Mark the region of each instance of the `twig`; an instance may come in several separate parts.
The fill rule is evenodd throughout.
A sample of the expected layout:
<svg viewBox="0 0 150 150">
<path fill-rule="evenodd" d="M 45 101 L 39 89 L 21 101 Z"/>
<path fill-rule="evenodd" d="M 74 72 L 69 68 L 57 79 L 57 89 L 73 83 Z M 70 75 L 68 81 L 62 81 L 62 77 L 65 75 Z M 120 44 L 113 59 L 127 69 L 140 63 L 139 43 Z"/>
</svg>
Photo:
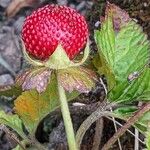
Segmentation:
<svg viewBox="0 0 150 150">
<path fill-rule="evenodd" d="M 124 134 L 128 128 L 134 124 L 142 115 L 143 117 L 143 114 L 150 110 L 150 103 L 148 103 L 144 105 L 140 110 L 135 113 L 133 117 L 130 117 L 130 118 L 126 124 L 117 131 L 119 132 L 117 132 L 112 136 L 114 137 L 111 137 L 107 143 L 103 146 L 102 150 L 107 150 L 116 142 L 118 138 Z"/>
<path fill-rule="evenodd" d="M 102 134 L 103 130 L 103 118 L 101 118 L 97 120 L 96 123 L 95 132 L 93 145 L 92 150 L 99 150 L 99 147 L 101 143 Z"/>
<path fill-rule="evenodd" d="M 136 139 L 143 144 L 144 144 L 146 143 L 139 138 L 135 136 L 135 134 L 131 131 L 128 129 L 127 128 L 127 132 L 129 132 L 132 136 L 136 137 L 135 138 Z M 122 124 L 115 120 L 116 124 L 120 126 L 120 127 L 124 126 Z M 113 119 L 107 116 L 105 117 L 107 118 L 112 121 L 113 121 Z"/>
<path fill-rule="evenodd" d="M 88 117 L 87 118 L 81 125 L 78 130 L 76 136 L 76 140 L 77 144 L 79 147 L 79 149 L 84 135 L 91 125 L 97 120 L 104 116 L 109 116 L 114 117 L 115 115 L 115 114 L 109 111 L 104 111 L 104 108 L 100 107 Z"/>
<path fill-rule="evenodd" d="M 139 140 L 138 139 L 139 135 L 139 131 L 135 128 L 135 137 L 138 137 L 136 138 L 135 139 L 134 146 L 134 150 L 139 150 Z M 141 107 L 143 103 L 141 101 L 140 103 L 139 101 L 138 106 Z"/>
<path fill-rule="evenodd" d="M 26 150 L 24 146 L 13 132 L 8 129 L 5 125 L 0 125 L 0 129 L 2 130 L 12 139 L 24 150 Z"/>
<path fill-rule="evenodd" d="M 139 132 L 135 127 L 135 137 L 136 137 L 138 137 L 136 138 L 135 139 L 134 148 L 134 150 L 139 150 L 139 140 L 137 140 L 137 139 L 139 136 Z"/>
</svg>

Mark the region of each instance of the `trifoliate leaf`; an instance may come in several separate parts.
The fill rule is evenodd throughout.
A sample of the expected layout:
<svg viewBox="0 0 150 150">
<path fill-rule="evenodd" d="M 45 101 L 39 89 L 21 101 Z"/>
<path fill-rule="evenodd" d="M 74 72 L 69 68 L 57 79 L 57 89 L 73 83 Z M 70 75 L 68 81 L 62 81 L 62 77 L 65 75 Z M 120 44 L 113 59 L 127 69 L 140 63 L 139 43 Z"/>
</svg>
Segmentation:
<svg viewBox="0 0 150 150">
<path fill-rule="evenodd" d="M 22 86 L 22 88 L 24 91 L 27 90 L 35 89 L 40 93 L 46 90 L 47 84 L 48 86 L 50 76 L 51 74 L 51 70 L 43 67 L 43 68 L 30 69 L 23 73 L 17 77 L 16 82 L 17 84 Z"/>
<path fill-rule="evenodd" d="M 97 79 L 95 72 L 89 69 L 82 67 L 71 67 L 69 68 L 63 69 L 58 71 L 58 83 L 59 81 L 62 86 L 63 86 L 65 90 L 71 93 L 71 92 L 75 90 L 76 91 L 80 92 L 81 93 L 85 93 L 89 92 L 92 88 L 93 87 L 95 86 L 95 83 Z"/>
<path fill-rule="evenodd" d="M 118 101 L 120 102 L 134 100 L 148 100 L 150 96 L 150 80 L 149 76 L 150 74 L 150 70 L 148 67 L 149 55 L 150 43 L 147 39 L 147 36 L 143 32 L 140 26 L 135 23 L 134 21 L 129 18 L 128 14 L 119 8 L 114 5 L 108 3 L 106 11 L 106 16 L 102 24 L 101 30 L 95 32 L 95 39 L 98 47 L 100 59 L 99 58 L 100 64 L 99 66 L 96 62 L 98 59 L 94 62 L 100 72 L 106 76 L 108 84 L 108 92 L 109 90 L 108 99 L 110 101 Z"/>
</svg>

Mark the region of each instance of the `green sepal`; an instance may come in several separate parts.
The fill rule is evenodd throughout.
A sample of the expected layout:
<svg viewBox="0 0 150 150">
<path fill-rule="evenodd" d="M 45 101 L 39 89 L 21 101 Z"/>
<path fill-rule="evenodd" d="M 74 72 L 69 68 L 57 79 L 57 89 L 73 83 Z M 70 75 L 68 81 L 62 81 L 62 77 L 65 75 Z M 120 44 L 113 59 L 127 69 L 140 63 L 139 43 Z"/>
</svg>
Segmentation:
<svg viewBox="0 0 150 150">
<path fill-rule="evenodd" d="M 70 67 L 83 65 L 82 64 L 85 62 L 89 55 L 90 50 L 89 45 L 89 43 L 88 40 L 84 51 L 84 55 L 81 61 L 77 62 L 74 62 L 70 60 L 62 46 L 59 44 L 54 52 L 49 58 L 47 61 L 42 61 L 44 62 L 37 60 L 36 60 L 30 57 L 28 53 L 26 52 L 25 47 L 23 41 L 22 43 L 23 49 L 23 53 L 26 60 L 31 64 L 35 66 L 43 66 L 47 67 L 51 69 L 56 69 L 56 70 L 60 69 L 64 69 Z"/>
</svg>

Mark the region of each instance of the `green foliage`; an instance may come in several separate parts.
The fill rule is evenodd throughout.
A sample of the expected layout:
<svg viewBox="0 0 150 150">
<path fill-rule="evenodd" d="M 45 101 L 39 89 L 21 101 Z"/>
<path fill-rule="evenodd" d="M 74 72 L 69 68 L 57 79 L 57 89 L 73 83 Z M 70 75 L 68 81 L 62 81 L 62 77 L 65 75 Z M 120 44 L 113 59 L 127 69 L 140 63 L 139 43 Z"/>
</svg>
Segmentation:
<svg viewBox="0 0 150 150">
<path fill-rule="evenodd" d="M 17 116 L 19 115 L 13 114 L 7 114 L 3 111 L 1 109 L 0 114 L 0 124 L 4 124 L 4 125 L 8 126 L 14 130 L 23 138 L 25 138 L 25 136 L 23 131 L 22 120 Z"/>
<path fill-rule="evenodd" d="M 129 103 L 130 105 L 118 108 L 114 111 L 117 116 L 122 119 L 127 120 L 134 115 L 134 114 L 139 108 L 135 106 L 132 102 L 136 100 L 143 101 L 150 101 L 150 78 L 149 57 L 150 43 L 147 39 L 147 35 L 143 33 L 142 28 L 133 21 L 126 12 L 122 10 L 116 6 L 108 3 L 106 10 L 105 19 L 102 20 L 101 30 L 95 31 L 95 39 L 97 44 L 98 50 L 98 55 L 94 58 L 93 62 L 99 73 L 105 75 L 108 85 L 108 93 L 107 97 L 108 101 L 113 102 L 122 103 L 126 104 Z M 150 118 L 150 111 L 142 116 L 134 125 L 139 131 L 146 135 L 146 145 L 149 150 L 150 148 L 150 134 L 149 130 Z"/>
<path fill-rule="evenodd" d="M 98 48 L 99 56 L 100 58 L 98 63 L 98 57 L 94 62 L 96 67 L 97 67 L 100 74 L 104 74 L 107 78 L 109 94 L 108 95 L 108 101 L 114 101 L 121 102 L 137 100 L 149 100 L 150 94 L 150 80 L 149 76 L 150 74 L 150 70 L 147 65 L 149 60 L 149 55 L 150 43 L 147 39 L 147 36 L 143 32 L 141 28 L 135 22 L 128 18 L 127 14 L 124 14 L 124 18 L 118 16 L 118 12 L 121 10 L 113 5 L 110 9 L 106 11 L 106 16 L 105 21 L 102 22 L 102 26 L 100 31 L 95 31 L 95 38 Z M 123 24 L 119 23 L 119 30 L 116 29 L 115 24 L 117 19 L 128 20 Z"/>
</svg>

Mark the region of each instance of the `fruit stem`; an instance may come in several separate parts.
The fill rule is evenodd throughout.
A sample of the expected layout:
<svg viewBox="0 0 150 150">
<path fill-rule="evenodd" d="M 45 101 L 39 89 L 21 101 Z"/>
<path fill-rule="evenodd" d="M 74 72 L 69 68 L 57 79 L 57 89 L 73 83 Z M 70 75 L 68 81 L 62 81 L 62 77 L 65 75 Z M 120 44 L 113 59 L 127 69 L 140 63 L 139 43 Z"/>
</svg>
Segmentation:
<svg viewBox="0 0 150 150">
<path fill-rule="evenodd" d="M 67 100 L 64 88 L 60 85 L 59 81 L 57 79 L 58 85 L 59 98 L 61 106 L 61 110 L 64 122 L 66 132 L 68 144 L 70 150 L 78 150 L 75 139 L 75 136 L 73 126 L 71 119 L 70 113 Z"/>
</svg>

